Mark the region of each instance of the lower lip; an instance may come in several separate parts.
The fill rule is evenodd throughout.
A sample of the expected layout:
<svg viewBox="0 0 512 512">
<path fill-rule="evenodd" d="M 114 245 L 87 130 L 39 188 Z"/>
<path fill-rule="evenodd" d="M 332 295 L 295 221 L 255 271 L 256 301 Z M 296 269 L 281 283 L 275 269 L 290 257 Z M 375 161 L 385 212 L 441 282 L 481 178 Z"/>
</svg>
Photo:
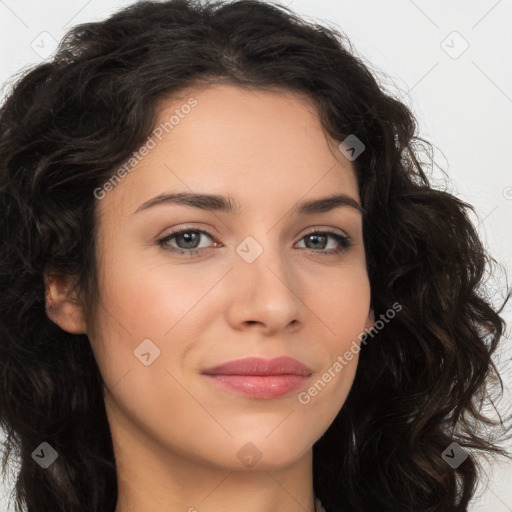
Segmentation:
<svg viewBox="0 0 512 512">
<path fill-rule="evenodd" d="M 276 398 L 284 396 L 302 387 L 309 377 L 305 376 L 289 374 L 285 375 L 260 376 L 248 375 L 206 375 L 220 386 L 225 389 L 247 396 L 255 398 L 268 399 Z"/>
</svg>

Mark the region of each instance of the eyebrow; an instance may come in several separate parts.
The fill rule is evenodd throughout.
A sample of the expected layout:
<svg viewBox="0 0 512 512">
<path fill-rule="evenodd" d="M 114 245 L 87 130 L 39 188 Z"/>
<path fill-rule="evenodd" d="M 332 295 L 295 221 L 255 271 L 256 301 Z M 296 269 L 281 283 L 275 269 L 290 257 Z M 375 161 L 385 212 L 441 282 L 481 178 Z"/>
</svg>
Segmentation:
<svg viewBox="0 0 512 512">
<path fill-rule="evenodd" d="M 163 193 L 148 200 L 140 205 L 134 213 L 159 205 L 166 204 L 173 204 L 189 206 L 209 211 L 217 211 L 235 214 L 239 214 L 242 209 L 242 205 L 230 196 L 224 196 L 215 194 L 211 194 L 180 192 L 181 193 Z M 299 215 L 322 213 L 344 206 L 352 207 L 361 213 L 365 213 L 364 208 L 353 198 L 344 194 L 338 194 L 330 196 L 298 203 L 293 207 L 292 212 Z"/>
</svg>

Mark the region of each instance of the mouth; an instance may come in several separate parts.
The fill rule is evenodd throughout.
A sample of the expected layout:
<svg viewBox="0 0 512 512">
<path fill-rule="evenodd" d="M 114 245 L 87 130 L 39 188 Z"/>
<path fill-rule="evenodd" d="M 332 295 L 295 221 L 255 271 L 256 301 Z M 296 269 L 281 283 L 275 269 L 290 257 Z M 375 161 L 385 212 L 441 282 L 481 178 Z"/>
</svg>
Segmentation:
<svg viewBox="0 0 512 512">
<path fill-rule="evenodd" d="M 204 375 L 217 385 L 228 391 L 254 398 L 271 399 L 285 396 L 302 387 L 313 373 L 309 367 L 290 357 L 283 356 L 270 360 L 259 358 L 248 358 L 231 361 L 202 371 Z"/>
</svg>

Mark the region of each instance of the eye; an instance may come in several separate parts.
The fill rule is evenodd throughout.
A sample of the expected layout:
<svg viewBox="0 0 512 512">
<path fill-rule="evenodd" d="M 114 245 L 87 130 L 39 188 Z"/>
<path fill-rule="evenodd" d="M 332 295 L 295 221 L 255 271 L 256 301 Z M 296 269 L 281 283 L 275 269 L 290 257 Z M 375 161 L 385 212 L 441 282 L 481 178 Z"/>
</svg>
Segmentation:
<svg viewBox="0 0 512 512">
<path fill-rule="evenodd" d="M 203 252 L 212 248 L 212 246 L 200 247 L 200 240 L 204 236 L 213 240 L 213 235 L 204 230 L 189 228 L 185 228 L 178 231 L 173 232 L 158 240 L 157 244 L 165 250 L 173 253 L 191 256 Z M 323 230 L 317 229 L 303 235 L 299 242 L 306 241 L 306 249 L 311 249 L 312 252 L 324 255 L 328 255 L 339 254 L 347 250 L 352 246 L 352 242 L 351 238 L 344 234 L 329 230 Z M 329 243 L 329 239 L 334 240 L 334 246 L 327 250 Z M 177 246 L 171 243 L 172 240 Z"/>
<path fill-rule="evenodd" d="M 198 242 L 203 234 L 212 239 L 212 236 L 208 232 L 198 229 L 187 228 L 174 232 L 157 241 L 159 246 L 170 252 L 182 254 L 193 255 L 202 252 L 204 248 L 198 247 Z M 169 245 L 170 241 L 175 239 L 181 246 L 176 247 Z"/>
<path fill-rule="evenodd" d="M 309 245 L 307 248 L 316 247 L 317 249 L 319 244 L 321 249 L 325 249 L 328 244 L 328 239 L 330 238 L 335 240 L 334 248 L 332 248 L 328 251 L 321 251 L 321 254 L 338 254 L 344 252 L 352 246 L 352 242 L 349 236 L 340 233 L 328 230 L 328 231 L 317 230 L 306 233 L 300 240 L 306 240 Z"/>
</svg>

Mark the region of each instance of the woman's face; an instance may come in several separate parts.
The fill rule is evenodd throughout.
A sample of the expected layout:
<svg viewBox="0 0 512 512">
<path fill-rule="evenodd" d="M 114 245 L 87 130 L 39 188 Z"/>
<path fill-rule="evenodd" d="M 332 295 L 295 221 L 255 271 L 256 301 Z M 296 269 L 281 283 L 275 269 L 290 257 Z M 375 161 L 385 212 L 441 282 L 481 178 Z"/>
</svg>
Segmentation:
<svg viewBox="0 0 512 512">
<path fill-rule="evenodd" d="M 159 122 L 166 126 L 156 132 L 138 164 L 98 201 L 98 251 L 100 296 L 95 333 L 88 334 L 106 386 L 105 401 L 114 442 L 129 454 L 158 454 L 160 461 L 180 459 L 235 470 L 254 466 L 265 469 L 287 465 L 305 456 L 331 423 L 345 401 L 354 378 L 358 357 L 355 349 L 349 361 L 343 354 L 359 344 L 358 335 L 373 324 L 362 234 L 362 213 L 349 202 L 360 203 L 354 166 L 324 134 L 316 113 L 303 98 L 292 93 L 252 91 L 221 84 L 184 97 L 163 103 Z M 276 368 L 280 376 L 214 376 L 203 373 L 208 369 L 234 360 L 252 357 L 271 359 L 284 356 L 295 359 L 310 369 L 309 376 L 286 375 L 290 368 Z M 230 199 L 240 209 L 232 211 L 219 207 L 222 201 L 188 200 L 188 204 L 166 201 L 151 205 L 147 202 L 163 194 L 213 194 Z M 314 208 L 300 208 L 304 203 L 341 194 L 347 199 Z"/>
</svg>

